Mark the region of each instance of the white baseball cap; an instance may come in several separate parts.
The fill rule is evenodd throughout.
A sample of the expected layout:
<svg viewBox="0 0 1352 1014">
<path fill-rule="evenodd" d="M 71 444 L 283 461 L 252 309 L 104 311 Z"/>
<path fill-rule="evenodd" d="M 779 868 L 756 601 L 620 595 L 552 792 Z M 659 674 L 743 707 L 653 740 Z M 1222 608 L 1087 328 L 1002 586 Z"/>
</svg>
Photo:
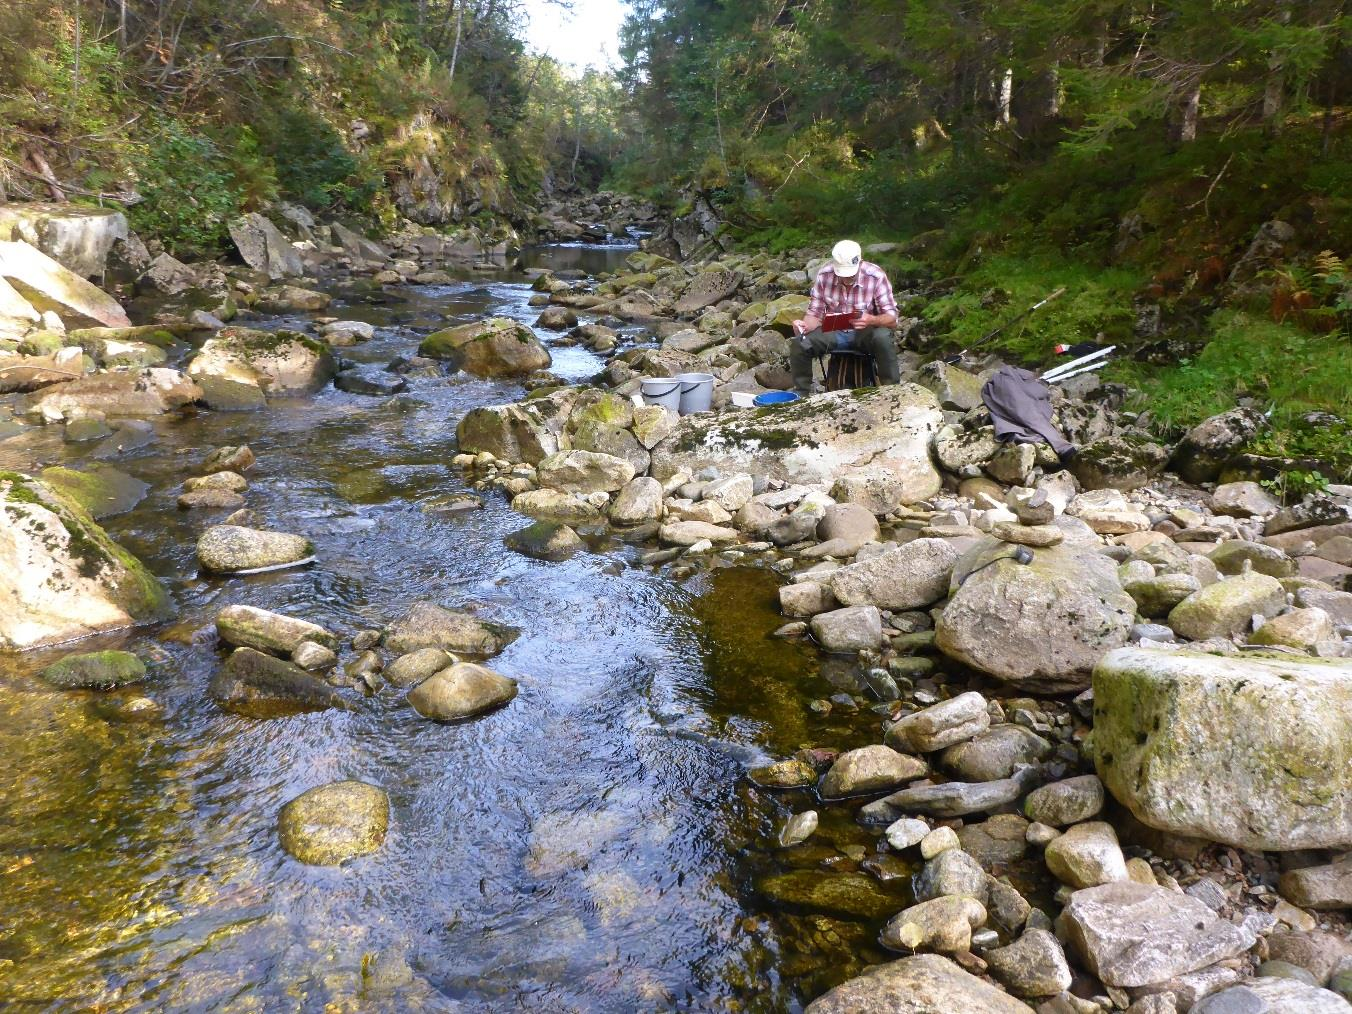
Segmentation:
<svg viewBox="0 0 1352 1014">
<path fill-rule="evenodd" d="M 842 240 L 835 245 L 832 251 L 833 266 L 836 277 L 849 278 L 857 274 L 862 258 L 862 251 L 860 246 L 857 242 L 850 240 Z"/>
</svg>

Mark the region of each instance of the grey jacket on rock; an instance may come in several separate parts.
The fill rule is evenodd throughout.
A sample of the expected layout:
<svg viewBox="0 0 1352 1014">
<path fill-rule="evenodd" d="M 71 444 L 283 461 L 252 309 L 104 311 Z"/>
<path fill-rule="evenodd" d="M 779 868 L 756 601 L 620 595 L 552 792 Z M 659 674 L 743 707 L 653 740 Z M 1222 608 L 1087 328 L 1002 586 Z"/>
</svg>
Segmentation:
<svg viewBox="0 0 1352 1014">
<path fill-rule="evenodd" d="M 996 436 L 1002 442 L 1028 443 L 1047 442 L 1059 456 L 1073 450 L 1073 446 L 1051 422 L 1052 410 L 1049 386 L 1030 371 L 1006 365 L 990 377 L 982 388 L 982 398 L 993 419 Z"/>
</svg>

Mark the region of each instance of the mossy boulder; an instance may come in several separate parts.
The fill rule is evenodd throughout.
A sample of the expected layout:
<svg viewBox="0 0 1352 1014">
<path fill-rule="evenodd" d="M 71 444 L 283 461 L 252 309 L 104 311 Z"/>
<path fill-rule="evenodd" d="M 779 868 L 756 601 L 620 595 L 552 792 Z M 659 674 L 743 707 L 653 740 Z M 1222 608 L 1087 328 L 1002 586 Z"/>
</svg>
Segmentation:
<svg viewBox="0 0 1352 1014">
<path fill-rule="evenodd" d="M 488 452 L 501 460 L 537 464 L 544 458 L 560 450 L 561 438 L 579 395 L 572 389 L 562 389 L 518 403 L 478 407 L 468 412 L 457 425 L 456 433 L 459 450 L 468 453 Z"/>
<path fill-rule="evenodd" d="M 1208 585 L 1189 595 L 1168 613 L 1168 625 L 1178 634 L 1192 640 L 1206 640 L 1213 637 L 1233 637 L 1248 630 L 1254 615 L 1275 616 L 1285 604 L 1285 590 L 1278 579 L 1254 572 L 1249 572 Z"/>
<path fill-rule="evenodd" d="M 166 617 L 171 607 L 164 589 L 139 560 L 120 546 L 75 502 L 48 485 L 21 473 L 0 472 L 0 650 L 18 650 L 63 642 Z"/>
<path fill-rule="evenodd" d="M 583 547 L 582 540 L 570 526 L 544 521 L 538 521 L 504 537 L 504 543 L 508 548 L 531 558 L 553 562 L 560 562 L 568 559 Z"/>
<path fill-rule="evenodd" d="M 283 568 L 308 562 L 314 557 L 315 548 L 312 542 L 302 536 L 235 525 L 218 525 L 209 529 L 199 538 L 196 549 L 199 561 L 206 570 L 219 574 L 244 573 Z"/>
<path fill-rule="evenodd" d="M 1097 441 L 1081 448 L 1072 462 L 1072 470 L 1084 489 L 1091 490 L 1112 488 L 1124 491 L 1135 490 L 1145 485 L 1162 472 L 1169 458 L 1169 452 L 1161 445 L 1145 439 L 1126 436 L 1114 436 Z"/>
<path fill-rule="evenodd" d="M 201 386 L 207 404 L 220 410 L 236 410 L 261 407 L 267 396 L 303 395 L 317 392 L 330 382 L 337 372 L 337 365 L 329 345 L 293 331 L 272 332 L 229 326 L 206 342 L 188 366 L 188 375 Z"/>
<path fill-rule="evenodd" d="M 1106 656 L 1094 671 L 1094 724 L 1092 751 L 1099 776 L 1111 794 L 1146 825 L 1174 834 L 1221 842 L 1238 848 L 1259 851 L 1352 847 L 1352 661 L 1297 659 L 1286 656 L 1236 658 L 1195 653 L 1121 649 Z"/>
<path fill-rule="evenodd" d="M 81 471 L 57 465 L 43 470 L 41 477 L 43 482 L 79 505 L 91 517 L 97 520 L 123 513 L 131 509 L 143 499 L 149 487 L 146 483 L 108 465 L 94 464 Z"/>
<path fill-rule="evenodd" d="M 936 397 L 929 391 L 911 383 L 857 391 L 840 391 L 817 395 L 786 405 L 711 416 L 700 414 L 682 418 L 673 434 L 652 450 L 652 475 L 661 481 L 683 469 L 693 474 L 711 466 L 726 474 L 741 472 L 792 483 L 831 485 L 835 498 L 862 503 L 877 515 L 933 495 L 941 488 L 940 477 L 930 457 L 930 444 L 943 419 Z"/>
<path fill-rule="evenodd" d="M 520 635 L 517 629 L 482 619 L 466 611 L 449 609 L 433 603 L 419 602 L 410 607 L 407 613 L 383 632 L 383 644 L 389 651 L 402 655 L 424 648 L 435 647 L 461 655 L 488 657 L 497 655 Z"/>
<path fill-rule="evenodd" d="M 61 689 L 111 689 L 139 682 L 146 678 L 146 666 L 136 655 L 123 651 L 109 650 L 67 656 L 43 669 L 41 675 L 50 684 Z"/>
<path fill-rule="evenodd" d="M 819 870 L 793 870 L 764 877 L 756 884 L 758 892 L 775 906 L 789 909 L 871 920 L 882 919 L 896 912 L 903 903 L 901 898 L 883 892 L 874 878 L 860 873 L 830 873 Z"/>
<path fill-rule="evenodd" d="M 424 717 L 438 721 L 454 721 L 475 716 L 508 703 L 517 695 L 518 682 L 481 665 L 460 661 L 436 673 L 420 684 L 408 694 L 407 701 Z"/>
<path fill-rule="evenodd" d="M 281 845 L 291 855 L 302 862 L 314 865 L 337 865 L 349 859 L 374 852 L 382 846 L 388 830 L 390 807 L 388 795 L 379 787 L 355 780 L 345 780 L 310 789 L 283 806 L 278 816 L 278 829 Z"/>
<path fill-rule="evenodd" d="M 343 698 L 321 679 L 291 663 L 248 647 L 240 647 L 234 651 L 221 669 L 213 676 L 208 685 L 208 695 L 225 710 L 251 718 L 267 719 L 348 706 Z"/>
<path fill-rule="evenodd" d="M 552 362 L 550 354 L 530 328 L 509 318 L 493 318 L 436 332 L 426 337 L 418 348 L 419 355 L 447 361 L 473 375 L 486 378 L 524 375 L 548 368 Z"/>
</svg>

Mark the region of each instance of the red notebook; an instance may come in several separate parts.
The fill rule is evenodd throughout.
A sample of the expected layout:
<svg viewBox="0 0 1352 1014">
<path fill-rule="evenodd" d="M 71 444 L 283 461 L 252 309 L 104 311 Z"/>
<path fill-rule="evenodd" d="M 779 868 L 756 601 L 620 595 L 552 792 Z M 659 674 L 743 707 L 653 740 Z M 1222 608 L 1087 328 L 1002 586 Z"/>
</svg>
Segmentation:
<svg viewBox="0 0 1352 1014">
<path fill-rule="evenodd" d="M 826 333 L 854 329 L 853 321 L 857 319 L 859 315 L 856 311 L 837 313 L 827 313 L 822 320 L 821 330 Z"/>
</svg>

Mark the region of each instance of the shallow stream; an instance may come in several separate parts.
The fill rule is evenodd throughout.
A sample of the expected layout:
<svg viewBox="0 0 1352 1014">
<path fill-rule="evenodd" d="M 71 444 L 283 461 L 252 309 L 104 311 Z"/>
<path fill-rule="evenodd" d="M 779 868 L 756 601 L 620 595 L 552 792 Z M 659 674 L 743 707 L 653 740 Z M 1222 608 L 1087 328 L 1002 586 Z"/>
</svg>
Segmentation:
<svg viewBox="0 0 1352 1014">
<path fill-rule="evenodd" d="M 882 920 L 772 903 L 757 889 L 765 876 L 800 868 L 822 877 L 853 873 L 872 843 L 842 806 L 827 812 L 812 844 L 787 852 L 774 845 L 783 818 L 813 801 L 766 794 L 747 785 L 744 769 L 819 743 L 843 748 L 877 740 L 877 717 L 813 711 L 853 675 L 824 668 L 812 648 L 767 637 L 779 623 L 773 571 L 740 564 L 718 565 L 682 581 L 636 563 L 639 550 L 594 532 L 589 550 L 564 563 L 535 562 L 505 549 L 501 538 L 527 522 L 492 494 L 485 509 L 449 517 L 421 511 L 426 499 L 467 488 L 452 459 L 456 421 L 471 407 L 518 398 L 520 387 L 459 376 L 411 380 L 408 393 L 377 399 L 330 390 L 253 414 L 203 413 L 158 421 L 152 443 L 118 453 L 101 444 L 63 444 L 59 426 L 0 441 L 0 469 L 106 461 L 151 485 L 145 501 L 103 524 L 167 583 L 178 609 L 172 623 L 80 644 L 76 650 L 125 645 L 152 664 L 148 684 L 109 694 L 50 691 L 35 674 L 60 651 L 0 659 L 0 996 L 30 1009 L 175 1010 L 793 1010 L 878 955 L 874 941 Z M 242 602 L 310 619 L 345 635 L 387 624 L 416 600 L 469 605 L 524 632 L 492 666 L 520 680 L 521 695 L 505 709 L 465 724 L 436 725 L 421 718 L 389 687 L 348 713 L 330 712 L 264 721 L 229 716 L 207 698 L 204 686 L 223 658 L 208 627 L 223 605 Z M 310 536 L 319 560 L 306 568 L 225 580 L 198 575 L 193 543 L 218 513 L 177 511 L 179 485 L 212 446 L 248 443 L 259 457 L 245 498 L 265 526 Z M 341 353 L 356 362 L 385 364 L 433 328 L 494 314 L 534 321 L 526 278 L 506 275 L 391 291 L 385 304 L 336 303 L 327 314 L 377 324 L 376 339 Z M 373 782 L 390 792 L 393 821 L 383 850 L 338 868 L 306 867 L 281 851 L 274 826 L 279 806 L 305 789 L 344 777 Z M 541 250 L 536 262 L 595 271 L 616 266 L 628 250 Z M 594 374 L 602 362 L 582 348 L 556 349 L 554 372 L 574 380 Z M 135 720 L 118 703 L 145 694 L 164 710 L 158 720 Z M 887 889 L 905 906 L 904 876 Z M 294 317 L 249 326 L 296 326 Z"/>
</svg>

